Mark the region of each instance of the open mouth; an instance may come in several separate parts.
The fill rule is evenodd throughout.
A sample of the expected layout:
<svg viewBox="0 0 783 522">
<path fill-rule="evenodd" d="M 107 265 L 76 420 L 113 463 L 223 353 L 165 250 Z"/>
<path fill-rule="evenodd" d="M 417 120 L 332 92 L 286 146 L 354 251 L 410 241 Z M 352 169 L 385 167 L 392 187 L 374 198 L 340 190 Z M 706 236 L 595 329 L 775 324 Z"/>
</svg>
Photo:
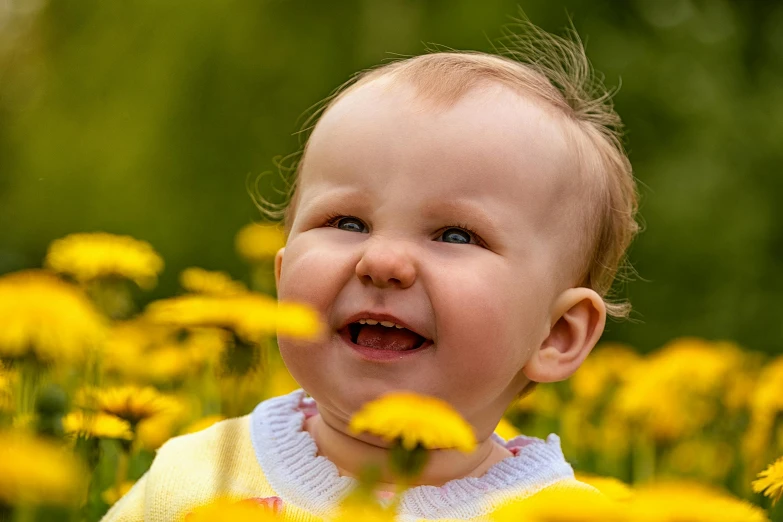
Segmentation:
<svg viewBox="0 0 783 522">
<path fill-rule="evenodd" d="M 427 339 L 406 328 L 397 325 L 387 326 L 375 321 L 368 322 L 364 320 L 350 324 L 344 329 L 351 342 L 356 345 L 377 350 L 400 352 L 414 350 L 423 346 Z M 373 322 L 378 324 L 369 324 Z"/>
</svg>

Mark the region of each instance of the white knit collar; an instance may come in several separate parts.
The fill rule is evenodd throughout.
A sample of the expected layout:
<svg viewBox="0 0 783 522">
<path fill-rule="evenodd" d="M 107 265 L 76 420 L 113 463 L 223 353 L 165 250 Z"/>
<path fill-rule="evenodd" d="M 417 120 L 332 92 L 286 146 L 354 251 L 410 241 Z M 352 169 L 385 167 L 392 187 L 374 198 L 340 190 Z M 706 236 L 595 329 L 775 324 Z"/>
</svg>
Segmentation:
<svg viewBox="0 0 783 522">
<path fill-rule="evenodd" d="M 257 459 L 270 485 L 285 502 L 290 502 L 320 517 L 329 517 L 336 505 L 356 484 L 356 479 L 340 475 L 337 466 L 325 457 L 317 455 L 317 447 L 310 434 L 303 429 L 305 415 L 302 409 L 313 405 L 312 399 L 307 398 L 303 389 L 289 394 L 269 399 L 259 404 L 251 414 L 251 438 Z M 448 518 L 469 519 L 489 514 L 499 499 L 528 496 L 554 483 L 574 477 L 573 471 L 562 454 L 559 437 L 551 433 L 545 441 L 534 437 L 519 436 L 507 442 L 495 435 L 508 448 L 519 448 L 517 455 L 505 459 L 491 467 L 484 476 L 452 480 L 442 486 L 417 486 L 405 492 L 400 505 L 399 520 L 410 520 Z"/>
</svg>

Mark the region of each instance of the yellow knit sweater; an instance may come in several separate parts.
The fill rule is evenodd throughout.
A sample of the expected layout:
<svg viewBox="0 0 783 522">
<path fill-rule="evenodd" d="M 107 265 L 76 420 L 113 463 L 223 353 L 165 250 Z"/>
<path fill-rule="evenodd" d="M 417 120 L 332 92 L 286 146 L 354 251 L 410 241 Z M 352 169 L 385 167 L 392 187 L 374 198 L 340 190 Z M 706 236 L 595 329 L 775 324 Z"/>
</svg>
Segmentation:
<svg viewBox="0 0 783 522">
<path fill-rule="evenodd" d="M 338 502 L 355 484 L 354 479 L 340 476 L 335 465 L 317 453 L 314 441 L 302 428 L 306 410 L 313 407 L 302 390 L 287 395 L 264 401 L 249 415 L 224 421 L 200 432 L 174 438 L 161 447 L 150 469 L 120 501 L 116 503 L 104 517 L 103 522 L 180 522 L 192 510 L 219 497 L 268 499 L 281 506 L 287 520 L 311 522 L 329 518 Z M 515 454 L 494 466 L 483 477 L 459 479 L 440 487 L 422 486 L 410 489 L 403 496 L 398 513 L 401 522 L 443 518 L 471 520 L 483 520 L 499 504 L 512 499 L 526 498 L 546 488 L 594 489 L 575 480 L 570 466 L 563 458 L 557 437 L 551 434 L 547 441 L 526 437 L 515 438 L 506 444 Z"/>
</svg>

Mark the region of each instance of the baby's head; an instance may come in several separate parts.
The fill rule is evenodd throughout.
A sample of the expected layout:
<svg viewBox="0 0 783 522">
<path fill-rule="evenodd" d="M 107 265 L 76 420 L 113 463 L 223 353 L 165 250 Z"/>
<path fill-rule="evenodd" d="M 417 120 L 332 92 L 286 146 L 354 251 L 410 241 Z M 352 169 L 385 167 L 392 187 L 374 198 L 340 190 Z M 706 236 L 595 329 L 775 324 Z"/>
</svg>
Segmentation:
<svg viewBox="0 0 783 522">
<path fill-rule="evenodd" d="M 280 338 L 281 355 L 295 378 L 334 422 L 346 422 L 362 404 L 388 391 L 403 389 L 440 397 L 455 406 L 473 425 L 480 439 L 487 438 L 509 403 L 532 383 L 564 380 L 575 372 L 603 333 L 606 315 L 626 316 L 627 304 L 607 301 L 609 290 L 635 231 L 636 193 L 630 165 L 618 139 L 619 120 L 603 91 L 593 91 L 589 66 L 580 45 L 544 34 L 543 55 L 532 56 L 533 65 L 505 57 L 480 53 L 435 53 L 395 62 L 361 74 L 328 101 L 306 144 L 285 216 L 288 241 L 275 262 L 279 298 L 308 303 L 320 312 L 329 329 L 324 340 L 314 345 Z"/>
</svg>

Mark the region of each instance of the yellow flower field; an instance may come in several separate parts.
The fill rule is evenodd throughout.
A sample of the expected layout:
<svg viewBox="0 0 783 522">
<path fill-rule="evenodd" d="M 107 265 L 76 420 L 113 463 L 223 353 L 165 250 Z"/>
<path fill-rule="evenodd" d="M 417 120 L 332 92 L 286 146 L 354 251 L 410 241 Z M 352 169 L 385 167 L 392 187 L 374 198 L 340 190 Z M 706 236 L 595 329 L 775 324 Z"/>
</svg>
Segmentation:
<svg viewBox="0 0 783 522">
<path fill-rule="evenodd" d="M 172 437 L 204 429 L 226 418 L 247 413 L 261 400 L 299 387 L 282 364 L 275 342 L 276 335 L 315 339 L 323 330 L 316 313 L 297 303 L 277 303 L 269 291 L 274 285 L 269 262 L 284 241 L 278 228 L 252 224 L 237 235 L 237 252 L 251 264 L 250 286 L 222 273 L 192 267 L 181 273 L 181 293 L 138 308 L 133 296 L 154 286 L 163 267 L 163 260 L 149 243 L 111 234 L 76 234 L 53 242 L 43 263 L 47 268 L 0 275 L 0 520 L 98 520 L 148 469 L 158 448 Z M 729 342 L 682 337 L 644 356 L 631 347 L 614 344 L 599 345 L 569 382 L 542 385 L 510 406 L 496 432 L 503 437 L 560 435 L 565 456 L 577 471 L 577 478 L 599 490 L 542 495 L 532 503 L 502 506 L 493 520 L 566 521 L 744 521 L 783 520 L 780 499 L 783 494 L 783 356 L 771 359 Z M 452 448 L 468 452 L 477 444 L 472 429 L 449 405 L 434 398 L 402 393 L 381 397 L 356 414 L 350 426 L 357 433 L 369 433 L 395 443 L 401 482 L 413 478 L 431 448 Z M 220 499 L 193 512 L 187 520 L 280 520 L 280 515 L 266 507 Z M 393 513 L 356 495 L 346 499 L 339 520 L 392 520 Z"/>
</svg>

